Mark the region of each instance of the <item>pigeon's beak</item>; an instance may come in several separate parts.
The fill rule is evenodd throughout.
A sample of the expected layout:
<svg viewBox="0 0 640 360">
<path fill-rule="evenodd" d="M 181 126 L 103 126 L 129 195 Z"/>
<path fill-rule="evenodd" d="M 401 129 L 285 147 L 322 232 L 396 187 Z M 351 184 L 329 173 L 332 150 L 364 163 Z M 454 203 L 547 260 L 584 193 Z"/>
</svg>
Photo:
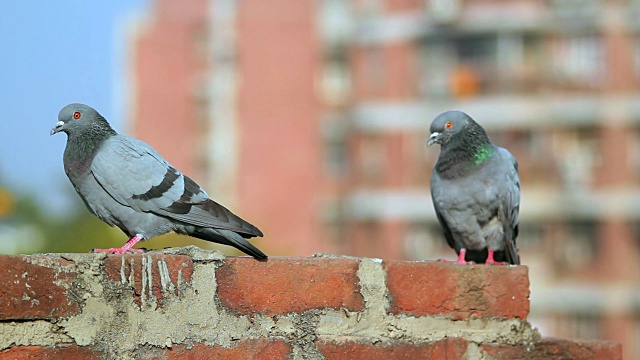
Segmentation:
<svg viewBox="0 0 640 360">
<path fill-rule="evenodd" d="M 434 144 L 435 143 L 440 143 L 441 137 L 439 132 L 434 132 L 430 135 L 427 146 L 430 146 Z"/>
<path fill-rule="evenodd" d="M 64 122 L 62 121 L 58 121 L 55 127 L 51 129 L 50 135 L 53 135 L 61 131 L 62 131 L 62 127 L 64 124 Z"/>
</svg>

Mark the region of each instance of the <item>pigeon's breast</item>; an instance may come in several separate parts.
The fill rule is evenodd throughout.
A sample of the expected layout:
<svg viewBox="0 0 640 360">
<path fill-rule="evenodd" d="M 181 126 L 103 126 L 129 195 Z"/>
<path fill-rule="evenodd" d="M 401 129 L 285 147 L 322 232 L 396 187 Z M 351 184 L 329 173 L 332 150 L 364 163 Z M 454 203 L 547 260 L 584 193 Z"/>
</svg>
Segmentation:
<svg viewBox="0 0 640 360">
<path fill-rule="evenodd" d="M 173 229 L 169 220 L 150 213 L 136 211 L 130 207 L 124 206 L 111 197 L 100 185 L 90 172 L 88 175 L 74 185 L 76 189 L 89 211 L 109 225 L 118 227 L 130 237 L 140 233 L 146 239 L 172 231 Z"/>
<path fill-rule="evenodd" d="M 107 194 L 101 186 L 100 186 L 91 173 L 87 173 L 86 175 L 74 182 L 74 187 L 84 202 L 89 211 L 111 226 L 118 225 L 119 222 L 116 216 L 113 215 L 114 209 L 116 209 L 119 204 Z"/>
<path fill-rule="evenodd" d="M 74 186 L 83 179 L 89 175 L 91 165 L 97 153 L 99 146 L 92 145 L 92 146 L 79 142 L 74 138 L 70 137 L 67 142 L 63 157 L 64 170 L 70 180 Z"/>
<path fill-rule="evenodd" d="M 63 161 L 64 165 L 64 169 L 66 174 L 73 184 L 77 182 L 82 178 L 89 174 L 92 158 L 87 157 L 83 158 L 73 157 L 69 156 L 65 156 Z"/>
<path fill-rule="evenodd" d="M 444 215 L 451 217 L 453 222 L 467 223 L 472 220 L 479 224 L 483 224 L 487 222 L 494 216 L 499 204 L 499 187 L 496 181 L 496 177 L 488 166 L 479 169 L 471 176 L 452 179 L 442 179 L 435 173 L 432 179 L 432 191 L 433 201 L 438 203 L 438 207 L 443 210 Z"/>
</svg>

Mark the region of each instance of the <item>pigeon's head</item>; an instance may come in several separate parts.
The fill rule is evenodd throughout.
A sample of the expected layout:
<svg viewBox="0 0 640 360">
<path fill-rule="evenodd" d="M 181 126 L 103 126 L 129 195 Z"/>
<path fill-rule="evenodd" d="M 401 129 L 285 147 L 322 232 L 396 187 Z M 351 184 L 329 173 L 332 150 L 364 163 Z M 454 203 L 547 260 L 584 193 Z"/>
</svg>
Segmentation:
<svg viewBox="0 0 640 360">
<path fill-rule="evenodd" d="M 466 113 L 459 111 L 447 111 L 437 116 L 430 125 L 430 136 L 428 142 L 428 147 L 436 143 L 438 144 L 445 145 L 457 134 L 458 134 L 468 127 L 469 124 L 475 123 Z"/>
<path fill-rule="evenodd" d="M 75 104 L 70 104 L 61 109 L 58 115 L 58 121 L 55 126 L 51 131 L 51 135 L 62 131 L 68 134 L 90 127 L 99 119 L 103 119 L 101 115 L 96 110 L 89 106 L 84 104 L 74 103 Z"/>
</svg>

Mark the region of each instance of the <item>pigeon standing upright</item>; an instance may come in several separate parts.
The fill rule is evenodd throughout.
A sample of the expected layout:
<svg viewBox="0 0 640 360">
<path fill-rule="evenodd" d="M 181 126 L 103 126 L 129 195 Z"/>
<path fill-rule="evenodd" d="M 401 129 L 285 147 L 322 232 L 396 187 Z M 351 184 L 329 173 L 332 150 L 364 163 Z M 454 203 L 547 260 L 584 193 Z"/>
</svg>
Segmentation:
<svg viewBox="0 0 640 360">
<path fill-rule="evenodd" d="M 89 106 L 75 103 L 65 106 L 58 115 L 58 121 L 51 133 L 65 132 L 68 136 L 63 158 L 65 172 L 90 212 L 111 226 L 117 226 L 131 238 L 122 248 L 100 249 L 94 250 L 121 254 L 129 251 L 142 251 L 132 248 L 137 242 L 170 232 L 193 236 L 205 240 L 232 246 L 258 259 L 267 259 L 266 255 L 245 239 L 264 235 L 258 228 L 240 218 L 224 207 L 210 199 L 206 192 L 190 178 L 183 174 L 165 160 L 149 145 L 139 140 L 117 133 L 99 113 Z"/>
<path fill-rule="evenodd" d="M 467 263 L 467 260 L 477 263 L 494 264 L 498 263 L 519 264 L 520 260 L 516 246 L 519 222 L 520 185 L 517 162 L 508 150 L 492 144 L 483 128 L 465 113 L 458 111 L 448 111 L 437 116 L 431 124 L 428 145 L 436 143 L 441 144 L 441 151 L 431 176 L 431 193 L 438 221 L 443 229 L 447 242 L 459 255 L 457 263 Z"/>
</svg>

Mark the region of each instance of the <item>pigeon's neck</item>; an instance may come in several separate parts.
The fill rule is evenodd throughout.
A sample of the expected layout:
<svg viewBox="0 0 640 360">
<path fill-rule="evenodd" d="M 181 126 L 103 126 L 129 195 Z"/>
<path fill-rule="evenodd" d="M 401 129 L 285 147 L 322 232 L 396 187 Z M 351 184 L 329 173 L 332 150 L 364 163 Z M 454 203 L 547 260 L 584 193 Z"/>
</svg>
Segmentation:
<svg viewBox="0 0 640 360">
<path fill-rule="evenodd" d="M 90 128 L 80 133 L 69 133 L 63 159 L 65 171 L 72 181 L 77 177 L 87 172 L 93 159 L 100 148 L 108 138 L 118 134 L 107 123 L 106 128 L 103 124 L 97 125 L 93 124 Z"/>
<path fill-rule="evenodd" d="M 442 178 L 453 179 L 465 176 L 475 171 L 484 165 L 488 159 L 490 159 L 496 149 L 484 133 L 484 136 L 465 136 L 446 146 L 441 149 L 441 153 L 436 164 L 436 169 Z"/>
<path fill-rule="evenodd" d="M 475 165 L 481 165 L 487 160 L 490 158 L 494 151 L 494 147 L 490 144 L 485 144 L 481 146 L 480 146 L 474 150 L 473 155 Z"/>
</svg>

